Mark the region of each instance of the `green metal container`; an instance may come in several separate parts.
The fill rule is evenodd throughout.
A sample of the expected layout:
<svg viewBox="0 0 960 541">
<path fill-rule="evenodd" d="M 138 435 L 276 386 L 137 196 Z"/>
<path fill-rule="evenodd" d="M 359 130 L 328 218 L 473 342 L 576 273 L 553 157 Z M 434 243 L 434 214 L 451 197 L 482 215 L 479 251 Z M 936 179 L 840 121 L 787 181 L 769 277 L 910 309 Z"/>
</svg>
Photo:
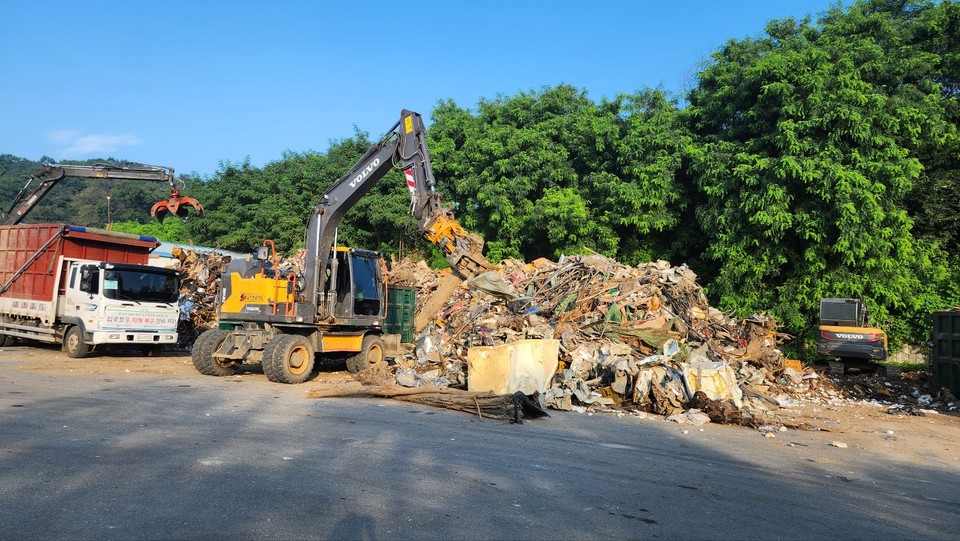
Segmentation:
<svg viewBox="0 0 960 541">
<path fill-rule="evenodd" d="M 388 333 L 399 334 L 403 343 L 413 343 L 415 331 L 414 325 L 416 306 L 416 289 L 411 287 L 398 287 L 388 286 L 388 302 L 387 313 L 384 325 L 384 331 Z"/>
<path fill-rule="evenodd" d="M 948 388 L 955 394 L 960 395 L 960 310 L 937 312 L 933 314 L 933 345 L 931 361 L 931 370 L 934 382 L 939 386 Z"/>
</svg>

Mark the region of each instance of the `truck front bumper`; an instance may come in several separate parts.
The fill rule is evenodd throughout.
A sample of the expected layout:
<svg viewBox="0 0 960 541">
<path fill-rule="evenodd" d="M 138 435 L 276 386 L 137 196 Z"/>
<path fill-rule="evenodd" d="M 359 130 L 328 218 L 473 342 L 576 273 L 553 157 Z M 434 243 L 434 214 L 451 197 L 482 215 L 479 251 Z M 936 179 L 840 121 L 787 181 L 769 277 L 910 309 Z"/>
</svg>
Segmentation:
<svg viewBox="0 0 960 541">
<path fill-rule="evenodd" d="M 157 344 L 175 344 L 177 340 L 177 333 L 172 331 L 150 332 L 126 331 L 96 331 L 92 333 L 92 341 L 94 345 L 101 344 L 140 344 L 144 345 Z"/>
</svg>

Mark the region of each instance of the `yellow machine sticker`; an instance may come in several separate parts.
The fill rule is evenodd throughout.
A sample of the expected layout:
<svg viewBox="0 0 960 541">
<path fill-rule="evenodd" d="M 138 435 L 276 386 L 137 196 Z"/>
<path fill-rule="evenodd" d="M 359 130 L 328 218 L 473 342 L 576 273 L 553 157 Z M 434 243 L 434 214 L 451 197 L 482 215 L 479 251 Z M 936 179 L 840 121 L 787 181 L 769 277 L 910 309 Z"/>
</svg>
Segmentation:
<svg viewBox="0 0 960 541">
<path fill-rule="evenodd" d="M 360 351 L 362 344 L 363 334 L 349 336 L 337 335 L 324 335 L 322 338 L 323 351 L 327 352 L 342 351 Z"/>
<path fill-rule="evenodd" d="M 293 302 L 293 296 L 287 293 L 287 281 L 259 276 L 248 278 L 243 278 L 237 273 L 230 273 L 229 278 L 229 297 L 223 300 L 221 307 L 221 313 L 241 313 L 247 305 L 275 305 Z"/>
<path fill-rule="evenodd" d="M 411 116 L 407 116 L 404 120 L 406 133 L 411 133 L 413 130 L 413 125 L 412 114 Z"/>
</svg>

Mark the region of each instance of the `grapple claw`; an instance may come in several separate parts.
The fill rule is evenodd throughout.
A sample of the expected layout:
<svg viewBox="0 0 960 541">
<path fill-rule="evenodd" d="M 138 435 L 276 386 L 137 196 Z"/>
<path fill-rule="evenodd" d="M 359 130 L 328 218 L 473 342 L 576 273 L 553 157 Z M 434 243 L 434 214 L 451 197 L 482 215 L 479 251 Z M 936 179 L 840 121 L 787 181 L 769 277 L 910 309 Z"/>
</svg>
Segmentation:
<svg viewBox="0 0 960 541">
<path fill-rule="evenodd" d="M 153 206 L 150 213 L 153 218 L 160 222 L 169 215 L 174 215 L 185 221 L 189 215 L 189 209 L 193 208 L 198 217 L 203 215 L 203 207 L 196 199 L 189 197 L 181 197 L 178 190 L 172 189 L 170 199 L 157 202 Z"/>
</svg>

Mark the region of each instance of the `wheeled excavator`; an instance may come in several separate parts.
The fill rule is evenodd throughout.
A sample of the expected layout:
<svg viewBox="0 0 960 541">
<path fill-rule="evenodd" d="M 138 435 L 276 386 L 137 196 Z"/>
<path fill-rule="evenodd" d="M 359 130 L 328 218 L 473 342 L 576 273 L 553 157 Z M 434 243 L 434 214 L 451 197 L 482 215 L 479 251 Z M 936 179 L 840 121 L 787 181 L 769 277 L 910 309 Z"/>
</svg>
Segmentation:
<svg viewBox="0 0 960 541">
<path fill-rule="evenodd" d="M 420 114 L 403 109 L 400 120 L 354 164 L 350 170 L 332 184 L 312 210 L 306 227 L 305 242 L 306 259 L 302 273 L 280 271 L 272 242 L 264 241 L 253 261 L 233 261 L 221 278 L 221 292 L 218 302 L 219 328 L 203 332 L 193 345 L 192 360 L 199 373 L 221 377 L 233 374 L 244 364 L 259 364 L 270 381 L 295 384 L 309 379 L 317 355 L 345 356 L 348 370 L 354 373 L 377 366 L 398 349 L 400 337 L 382 332 L 387 308 L 387 295 L 383 261 L 376 252 L 336 246 L 337 227 L 346 213 L 391 169 L 402 170 L 411 198 L 410 211 L 422 234 L 440 248 L 456 273 L 468 278 L 494 268 L 482 255 L 482 239 L 467 233 L 440 201 L 426 143 L 426 131 Z"/>
<path fill-rule="evenodd" d="M 184 219 L 188 217 L 190 208 L 202 217 L 203 207 L 196 199 L 182 195 L 180 189 L 183 185 L 183 181 L 175 177 L 174 170 L 170 167 L 146 165 L 132 166 L 120 166 L 108 164 L 80 165 L 45 164 L 41 170 L 33 174 L 11 203 L 6 212 L 0 215 L 0 225 L 15 225 L 20 223 L 25 217 L 56 184 L 67 178 L 114 180 L 137 180 L 167 182 L 170 187 L 170 195 L 168 199 L 157 202 L 152 207 L 150 213 L 152 217 L 162 222 L 165 217 L 172 215 Z"/>
</svg>

